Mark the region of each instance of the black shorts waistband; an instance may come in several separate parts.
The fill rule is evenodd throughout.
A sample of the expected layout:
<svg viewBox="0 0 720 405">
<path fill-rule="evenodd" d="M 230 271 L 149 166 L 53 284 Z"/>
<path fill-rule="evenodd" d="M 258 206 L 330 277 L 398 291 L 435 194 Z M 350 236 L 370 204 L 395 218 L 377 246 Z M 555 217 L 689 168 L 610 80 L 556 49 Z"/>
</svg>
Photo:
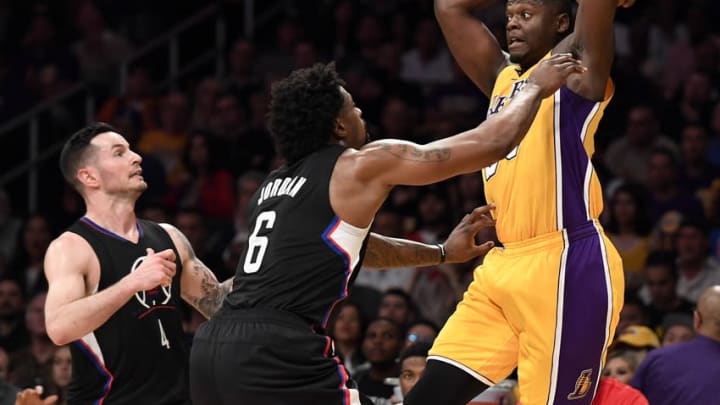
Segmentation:
<svg viewBox="0 0 720 405">
<path fill-rule="evenodd" d="M 224 304 L 213 317 L 213 319 L 225 319 L 242 321 L 267 322 L 285 325 L 294 328 L 308 328 L 317 332 L 322 332 L 321 328 L 297 314 L 287 311 L 269 308 L 256 308 L 230 307 Z"/>
</svg>

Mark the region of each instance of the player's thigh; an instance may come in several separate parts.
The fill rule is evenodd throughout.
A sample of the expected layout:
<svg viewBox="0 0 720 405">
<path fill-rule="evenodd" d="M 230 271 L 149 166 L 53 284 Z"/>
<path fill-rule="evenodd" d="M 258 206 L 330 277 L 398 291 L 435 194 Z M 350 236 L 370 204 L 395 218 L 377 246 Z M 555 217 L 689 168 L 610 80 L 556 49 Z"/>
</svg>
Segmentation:
<svg viewBox="0 0 720 405">
<path fill-rule="evenodd" d="M 622 271 L 619 257 L 612 246 L 607 246 L 607 239 L 597 234 L 575 240 L 567 237 L 558 254 L 545 254 L 545 266 L 536 267 L 529 281 L 536 292 L 536 299 L 519 299 L 515 301 L 519 312 L 525 314 L 519 339 L 519 370 L 521 402 L 526 405 L 555 404 L 590 405 L 601 371 L 606 348 L 610 341 L 617 321 L 617 315 L 622 304 Z M 547 250 L 554 252 L 559 251 L 556 246 Z"/>
<path fill-rule="evenodd" d="M 438 335 L 430 352 L 430 358 L 456 366 L 487 385 L 492 385 L 507 377 L 516 366 L 518 353 L 518 342 L 517 337 L 504 315 L 502 309 L 488 297 L 488 281 L 486 277 L 490 269 L 495 263 L 489 254 L 484 265 L 476 269 L 474 278 L 463 298 Z"/>
</svg>

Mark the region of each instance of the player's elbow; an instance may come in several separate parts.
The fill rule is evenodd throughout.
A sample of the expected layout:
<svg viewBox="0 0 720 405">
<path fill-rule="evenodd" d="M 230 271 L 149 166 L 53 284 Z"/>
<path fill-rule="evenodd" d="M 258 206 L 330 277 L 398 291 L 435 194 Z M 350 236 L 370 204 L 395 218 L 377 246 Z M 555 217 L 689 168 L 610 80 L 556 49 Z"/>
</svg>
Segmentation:
<svg viewBox="0 0 720 405">
<path fill-rule="evenodd" d="M 60 346 L 68 344 L 75 340 L 71 334 L 70 328 L 67 327 L 60 322 L 48 319 L 46 321 L 46 332 L 51 341 L 56 345 Z"/>
</svg>

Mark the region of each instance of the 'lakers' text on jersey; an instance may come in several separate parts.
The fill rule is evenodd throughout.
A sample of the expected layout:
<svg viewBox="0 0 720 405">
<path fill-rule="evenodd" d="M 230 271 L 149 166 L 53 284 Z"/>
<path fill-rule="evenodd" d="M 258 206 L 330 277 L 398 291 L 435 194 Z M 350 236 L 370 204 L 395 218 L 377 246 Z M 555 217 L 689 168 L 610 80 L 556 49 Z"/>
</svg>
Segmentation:
<svg viewBox="0 0 720 405">
<path fill-rule="evenodd" d="M 292 165 L 283 167 L 270 174 L 250 202 L 250 234 L 246 250 L 239 264 L 234 281 L 234 290 L 228 295 L 227 303 L 234 308 L 262 308 L 286 311 L 298 315 L 310 323 L 324 325 L 334 304 L 347 296 L 349 288 L 361 263 L 369 228 L 360 229 L 339 219 L 330 205 L 329 192 L 330 177 L 337 159 L 344 150 L 343 146 L 333 145 L 316 152 L 311 156 Z"/>
<path fill-rule="evenodd" d="M 91 333 L 71 344 L 73 370 L 67 403 L 80 404 L 94 403 L 105 404 L 189 404 L 188 379 L 188 359 L 189 355 L 183 333 L 181 312 L 179 308 L 182 267 L 178 258 L 176 264 L 177 272 L 170 287 L 161 287 L 137 293 L 102 325 Z M 131 272 L 136 270 L 146 256 L 146 249 L 151 248 L 157 252 L 174 247 L 169 235 L 158 224 L 138 219 L 139 241 L 134 243 L 96 224 L 87 218 L 82 218 L 67 230 L 81 236 L 90 244 L 98 259 L 101 271 L 97 290 L 100 291 L 116 283 Z"/>
<path fill-rule="evenodd" d="M 563 229 L 578 226 L 592 219 L 596 219 L 602 210 L 602 195 L 599 181 L 590 160 L 594 150 L 594 135 L 604 110 L 612 97 L 613 87 L 609 81 L 604 100 L 597 102 L 586 100 L 564 86 L 551 97 L 544 99 L 536 116 L 524 140 L 502 160 L 484 169 L 483 173 L 487 201 L 496 205 L 497 231 L 499 240 L 504 243 L 521 241 Z M 497 78 L 490 103 L 488 115 L 496 114 L 514 98 L 536 66 L 519 75 L 516 66 L 512 65 L 505 68 Z"/>
</svg>

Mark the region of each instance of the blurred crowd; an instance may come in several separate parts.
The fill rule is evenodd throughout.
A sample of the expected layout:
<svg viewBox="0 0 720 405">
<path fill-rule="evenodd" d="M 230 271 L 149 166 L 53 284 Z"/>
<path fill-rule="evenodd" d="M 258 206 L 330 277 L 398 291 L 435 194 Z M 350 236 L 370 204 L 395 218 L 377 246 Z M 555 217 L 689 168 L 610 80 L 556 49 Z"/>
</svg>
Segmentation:
<svg viewBox="0 0 720 405">
<path fill-rule="evenodd" d="M 273 20 L 257 38 L 239 36 L 237 2 L 228 2 L 229 41 L 226 52 L 226 75 L 198 74 L 168 91 L 158 92 L 156 68 L 139 62 L 130 66 L 124 88 L 118 88 L 118 65 L 138 46 L 199 6 L 188 1 L 166 14 L 167 2 L 74 1 L 25 4 L 23 18 L 15 19 L 16 2 L 0 1 L 0 123 L 78 81 L 89 82 L 98 93 L 97 120 L 116 126 L 143 158 L 143 169 L 149 188 L 138 204 L 139 217 L 175 224 L 188 238 L 196 253 L 222 280 L 233 274 L 248 237 L 246 205 L 269 171 L 283 163 L 276 155 L 265 121 L 272 82 L 296 69 L 333 59 L 368 124 L 371 139 L 395 138 L 424 143 L 476 126 L 486 117 L 487 101 L 455 64 L 434 18 L 431 0 L 332 0 L 294 3 L 289 13 Z M 615 94 L 597 133 L 594 163 L 604 185 L 605 201 L 602 223 L 623 258 L 628 289 L 618 331 L 618 344 L 609 352 L 606 375 L 626 381 L 644 357 L 633 350 L 641 333 L 643 351 L 693 338 L 692 312 L 703 289 L 720 283 L 720 38 L 715 22 L 720 15 L 720 3 L 707 0 L 658 0 L 639 2 L 634 8 L 619 11 L 616 25 Z M 360 272 L 348 303 L 337 307 L 329 329 L 350 373 L 359 381 L 361 391 L 388 403 L 400 399 L 393 386 L 406 375 L 397 359 L 412 343 L 430 343 L 460 299 L 481 259 L 467 264 Z M 0 392 L 43 383 L 52 392 L 62 392 L 69 382 L 69 350 L 53 346 L 45 333 L 42 309 L 44 300 L 43 256 L 50 241 L 84 213 L 83 201 L 67 186 L 38 212 L 23 212 L 4 191 L 0 194 Z M 373 222 L 373 232 L 431 243 L 442 242 L 463 215 L 484 202 L 482 177 L 471 173 L 427 188 L 397 187 Z M 504 45 L 504 4 L 500 2 L 480 14 Z M 189 339 L 203 318 L 188 308 L 185 324 Z M 45 182 L 61 184 L 59 172 Z M 496 237 L 488 230 L 483 238 Z"/>
</svg>

